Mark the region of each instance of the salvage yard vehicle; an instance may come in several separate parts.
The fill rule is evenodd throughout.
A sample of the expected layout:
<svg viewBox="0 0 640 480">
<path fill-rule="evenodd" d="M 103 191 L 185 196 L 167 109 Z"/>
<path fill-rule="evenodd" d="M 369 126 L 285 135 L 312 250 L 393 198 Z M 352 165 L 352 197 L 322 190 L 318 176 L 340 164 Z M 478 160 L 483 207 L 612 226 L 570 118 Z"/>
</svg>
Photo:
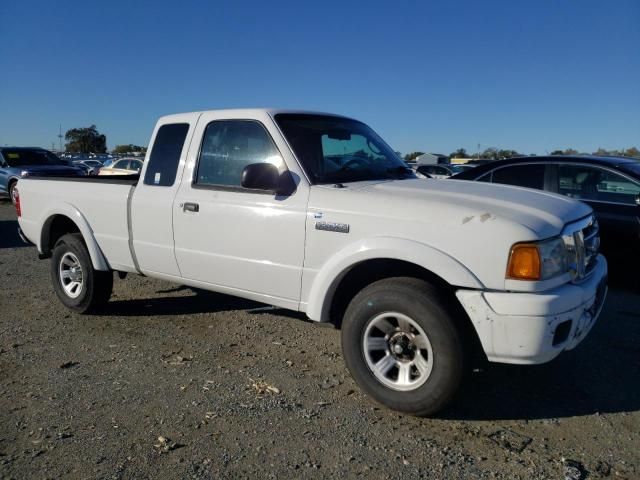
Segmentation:
<svg viewBox="0 0 640 480">
<path fill-rule="evenodd" d="M 102 166 L 98 171 L 98 175 L 127 175 L 136 174 L 140 172 L 143 166 L 143 162 L 141 160 L 133 158 L 123 158 L 117 160 L 111 164 Z"/>
<path fill-rule="evenodd" d="M 83 160 L 72 160 L 73 165 L 79 168 L 83 169 L 86 175 L 97 175 L 99 171 L 103 166 L 103 164 L 97 160 L 87 159 Z"/>
<path fill-rule="evenodd" d="M 76 176 L 84 174 L 82 169 L 69 165 L 66 161 L 62 160 L 50 151 L 41 148 L 21 147 L 0 147 L 0 195 L 9 197 L 15 205 L 15 194 L 14 189 L 19 179 L 30 175 L 43 176 L 53 176 L 57 175 L 68 176 Z"/>
<path fill-rule="evenodd" d="M 486 361 L 525 364 L 544 363 L 581 343 L 599 316 L 606 294 L 607 262 L 598 252 L 598 227 L 589 206 L 566 197 L 522 188 L 463 181 L 420 180 L 374 131 L 359 121 L 336 115 L 275 110 L 249 109 L 196 112 L 162 117 L 156 125 L 140 176 L 51 179 L 29 177 L 18 182 L 17 208 L 22 238 L 35 244 L 42 258 L 51 257 L 51 276 L 58 299 L 73 312 L 92 312 L 109 300 L 114 271 L 136 273 L 303 312 L 313 321 L 330 322 L 341 328 L 343 357 L 354 379 L 369 395 L 390 408 L 418 415 L 430 415 L 448 405 L 468 369 Z"/>
<path fill-rule="evenodd" d="M 601 228 L 602 248 L 606 255 L 622 256 L 637 260 L 637 253 L 640 246 L 640 159 L 625 157 L 585 155 L 555 155 L 549 156 L 512 158 L 480 166 L 470 171 L 465 171 L 454 176 L 455 179 L 507 184 L 539 189 L 561 194 L 584 202 L 592 207 Z"/>
</svg>

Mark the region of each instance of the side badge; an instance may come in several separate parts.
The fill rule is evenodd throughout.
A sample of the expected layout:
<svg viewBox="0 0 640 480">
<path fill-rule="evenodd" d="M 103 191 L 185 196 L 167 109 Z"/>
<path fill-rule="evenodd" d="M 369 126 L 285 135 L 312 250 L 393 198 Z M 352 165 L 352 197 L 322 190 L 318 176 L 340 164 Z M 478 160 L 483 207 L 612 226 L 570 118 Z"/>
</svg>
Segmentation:
<svg viewBox="0 0 640 480">
<path fill-rule="evenodd" d="M 332 232 L 345 233 L 349 233 L 350 228 L 349 224 L 329 222 L 316 222 L 315 227 L 316 230 L 328 231 Z"/>
</svg>

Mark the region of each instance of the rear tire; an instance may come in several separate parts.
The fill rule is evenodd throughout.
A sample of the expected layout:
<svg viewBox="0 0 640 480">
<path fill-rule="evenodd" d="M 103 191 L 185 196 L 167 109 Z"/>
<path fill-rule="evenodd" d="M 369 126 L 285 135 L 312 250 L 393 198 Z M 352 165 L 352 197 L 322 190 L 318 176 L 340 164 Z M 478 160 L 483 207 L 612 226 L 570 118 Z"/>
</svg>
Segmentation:
<svg viewBox="0 0 640 480">
<path fill-rule="evenodd" d="M 90 313 L 95 311 L 109 300 L 112 292 L 113 280 L 113 275 L 111 271 L 99 271 L 94 269 L 88 251 L 80 234 L 66 234 L 57 241 L 53 250 L 51 262 L 51 276 L 55 292 L 63 304 L 72 311 L 79 313 Z"/>
<path fill-rule="evenodd" d="M 465 354 L 462 338 L 453 316 L 443 302 L 443 295 L 427 282 L 416 278 L 397 277 L 378 281 L 366 287 L 353 298 L 345 313 L 342 326 L 342 348 L 345 362 L 353 377 L 362 389 L 379 402 L 392 409 L 420 416 L 431 415 L 445 407 L 453 397 L 462 382 L 465 363 Z"/>
</svg>

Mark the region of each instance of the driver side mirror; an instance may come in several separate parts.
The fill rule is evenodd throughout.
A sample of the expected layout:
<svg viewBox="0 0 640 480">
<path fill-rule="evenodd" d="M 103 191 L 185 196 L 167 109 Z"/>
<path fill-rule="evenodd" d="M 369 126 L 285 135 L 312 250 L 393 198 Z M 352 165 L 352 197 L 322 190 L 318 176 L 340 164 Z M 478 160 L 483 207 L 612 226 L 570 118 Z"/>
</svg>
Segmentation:
<svg viewBox="0 0 640 480">
<path fill-rule="evenodd" d="M 242 172 L 241 179 L 241 183 L 242 187 L 249 189 L 269 191 L 276 192 L 278 188 L 279 178 L 280 176 L 278 170 L 273 164 L 264 162 L 266 163 L 256 163 L 245 166 Z"/>
</svg>

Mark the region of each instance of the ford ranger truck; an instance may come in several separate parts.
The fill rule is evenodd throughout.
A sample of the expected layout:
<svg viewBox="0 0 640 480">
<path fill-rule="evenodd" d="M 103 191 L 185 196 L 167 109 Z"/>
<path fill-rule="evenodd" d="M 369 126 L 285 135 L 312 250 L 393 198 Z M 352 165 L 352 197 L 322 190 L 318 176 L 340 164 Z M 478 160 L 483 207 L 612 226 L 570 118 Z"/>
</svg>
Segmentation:
<svg viewBox="0 0 640 480">
<path fill-rule="evenodd" d="M 600 314 L 606 294 L 607 263 L 599 253 L 598 225 L 589 206 L 566 197 L 528 189 L 477 182 L 419 179 L 373 130 L 360 121 L 336 115 L 281 110 L 245 109 L 196 112 L 162 117 L 156 125 L 140 175 L 110 177 L 48 178 L 27 177 L 19 180 L 16 206 L 21 236 L 36 245 L 41 258 L 51 257 L 51 277 L 57 297 L 70 310 L 86 314 L 101 307 L 111 296 L 114 272 L 135 273 L 197 288 L 229 294 L 300 312 L 317 322 L 332 322 L 341 329 L 343 358 L 357 384 L 372 397 L 390 408 L 418 415 L 431 415 L 449 403 L 467 371 L 477 360 L 517 364 L 543 364 L 582 342 Z"/>
</svg>

